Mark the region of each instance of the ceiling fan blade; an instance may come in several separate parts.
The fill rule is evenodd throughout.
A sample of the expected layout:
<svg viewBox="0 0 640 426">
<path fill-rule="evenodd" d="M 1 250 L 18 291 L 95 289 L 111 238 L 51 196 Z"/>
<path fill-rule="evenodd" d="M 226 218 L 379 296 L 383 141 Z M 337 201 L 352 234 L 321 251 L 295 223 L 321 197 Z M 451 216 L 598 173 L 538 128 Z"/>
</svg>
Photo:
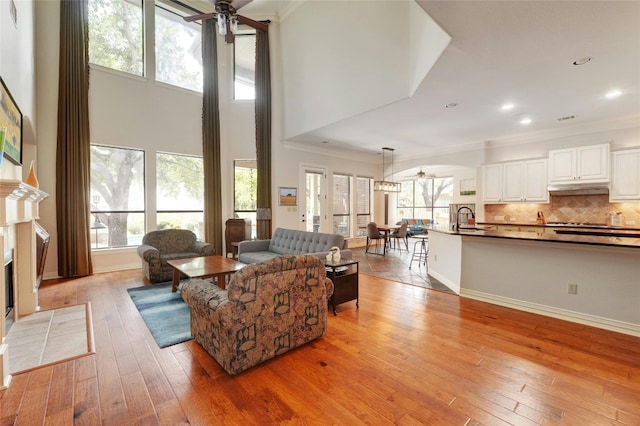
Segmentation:
<svg viewBox="0 0 640 426">
<path fill-rule="evenodd" d="M 241 15 L 236 15 L 238 19 L 238 22 L 241 24 L 247 25 L 257 30 L 260 30 L 266 32 L 268 31 L 268 24 L 250 19 Z"/>
<path fill-rule="evenodd" d="M 183 18 L 186 22 L 190 22 L 198 20 L 204 20 L 212 18 L 214 18 L 218 15 L 215 13 L 207 13 L 203 14 L 200 14 L 189 16 Z"/>
<path fill-rule="evenodd" d="M 231 4 L 230 6 L 236 10 L 236 11 L 245 6 L 253 0 L 234 0 Z"/>
</svg>

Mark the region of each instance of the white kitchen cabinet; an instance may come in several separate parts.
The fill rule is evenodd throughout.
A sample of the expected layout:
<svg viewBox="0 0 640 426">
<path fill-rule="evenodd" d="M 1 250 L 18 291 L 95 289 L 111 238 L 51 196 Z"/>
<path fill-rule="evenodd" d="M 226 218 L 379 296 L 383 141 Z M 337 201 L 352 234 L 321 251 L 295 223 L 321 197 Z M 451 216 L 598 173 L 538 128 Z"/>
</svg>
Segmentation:
<svg viewBox="0 0 640 426">
<path fill-rule="evenodd" d="M 525 202 L 548 202 L 547 179 L 547 159 L 537 159 L 489 165 L 483 166 L 484 189 L 483 201 L 487 203 L 495 203 L 502 202 L 506 203 Z"/>
<path fill-rule="evenodd" d="M 549 183 L 571 183 L 588 182 L 592 183 L 609 181 L 609 156 L 610 144 L 600 144 L 596 145 L 562 149 L 549 151 Z"/>
<path fill-rule="evenodd" d="M 492 164 L 490 165 L 486 165 L 482 167 L 483 183 L 483 201 L 487 203 L 496 203 L 502 201 L 502 172 L 503 168 L 502 164 Z"/>
<path fill-rule="evenodd" d="M 619 202 L 636 201 L 640 200 L 640 149 L 630 149 L 632 150 L 617 151 L 612 153 L 612 176 L 610 198 L 610 202 Z"/>
</svg>

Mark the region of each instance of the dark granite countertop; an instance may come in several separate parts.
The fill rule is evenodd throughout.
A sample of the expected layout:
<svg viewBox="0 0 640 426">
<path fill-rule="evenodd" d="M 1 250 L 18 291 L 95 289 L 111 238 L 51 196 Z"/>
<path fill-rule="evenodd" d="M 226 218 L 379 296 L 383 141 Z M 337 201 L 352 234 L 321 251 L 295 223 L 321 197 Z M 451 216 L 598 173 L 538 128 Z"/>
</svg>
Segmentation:
<svg viewBox="0 0 640 426">
<path fill-rule="evenodd" d="M 562 243 L 580 244 L 619 247 L 635 248 L 640 249 L 640 237 L 636 237 L 638 231 L 630 232 L 631 236 L 611 236 L 595 235 L 573 234 L 559 234 L 548 232 L 543 233 L 531 232 L 520 232 L 500 231 L 486 230 L 482 229 L 482 225 L 479 222 L 475 229 L 471 228 L 462 228 L 458 231 L 451 230 L 448 226 L 442 225 L 432 225 L 428 230 L 447 234 L 476 237 L 510 239 L 533 241 L 540 241 Z"/>
<path fill-rule="evenodd" d="M 599 230 L 604 229 L 640 232 L 640 227 L 633 227 L 629 226 L 619 227 L 606 226 L 605 224 L 593 224 L 583 225 L 552 223 L 548 223 L 543 225 L 531 222 L 477 222 L 478 225 L 499 226 L 517 226 L 534 227 L 557 228 L 568 228 L 591 229 L 597 229 Z"/>
</svg>

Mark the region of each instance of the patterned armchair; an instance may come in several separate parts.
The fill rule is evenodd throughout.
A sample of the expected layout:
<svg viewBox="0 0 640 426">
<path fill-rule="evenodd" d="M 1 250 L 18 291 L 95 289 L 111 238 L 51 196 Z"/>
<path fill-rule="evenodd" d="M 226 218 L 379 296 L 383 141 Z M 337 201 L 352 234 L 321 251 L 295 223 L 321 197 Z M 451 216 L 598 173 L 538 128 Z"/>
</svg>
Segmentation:
<svg viewBox="0 0 640 426">
<path fill-rule="evenodd" d="M 152 283 L 171 281 L 173 276 L 173 268 L 165 262 L 168 260 L 193 257 L 215 255 L 215 248 L 210 244 L 203 242 L 197 240 L 196 236 L 192 231 L 183 229 L 165 229 L 149 232 L 143 237 L 142 245 L 138 247 L 137 252 L 141 259 L 143 272 L 147 279 Z"/>
<path fill-rule="evenodd" d="M 327 332 L 328 299 L 333 293 L 333 282 L 326 277 L 324 264 L 318 257 L 309 255 L 285 255 L 273 259 L 246 266 L 232 277 L 224 290 L 202 279 L 191 279 L 183 283 L 181 291 L 182 297 L 191 307 L 191 331 L 195 339 L 229 374 L 233 375 L 322 336 Z"/>
</svg>

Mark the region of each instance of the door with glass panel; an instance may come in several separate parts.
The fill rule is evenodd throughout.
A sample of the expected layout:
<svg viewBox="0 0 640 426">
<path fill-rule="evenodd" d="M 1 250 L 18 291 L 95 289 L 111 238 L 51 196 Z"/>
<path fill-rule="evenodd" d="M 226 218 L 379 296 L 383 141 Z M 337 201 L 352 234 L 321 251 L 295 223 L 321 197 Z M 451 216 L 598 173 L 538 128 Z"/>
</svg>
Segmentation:
<svg viewBox="0 0 640 426">
<path fill-rule="evenodd" d="M 300 198 L 301 224 L 301 228 L 306 231 L 313 232 L 323 232 L 326 215 L 326 178 L 327 172 L 326 168 L 320 167 L 303 166 L 302 172 L 304 181 L 304 190 Z"/>
</svg>

